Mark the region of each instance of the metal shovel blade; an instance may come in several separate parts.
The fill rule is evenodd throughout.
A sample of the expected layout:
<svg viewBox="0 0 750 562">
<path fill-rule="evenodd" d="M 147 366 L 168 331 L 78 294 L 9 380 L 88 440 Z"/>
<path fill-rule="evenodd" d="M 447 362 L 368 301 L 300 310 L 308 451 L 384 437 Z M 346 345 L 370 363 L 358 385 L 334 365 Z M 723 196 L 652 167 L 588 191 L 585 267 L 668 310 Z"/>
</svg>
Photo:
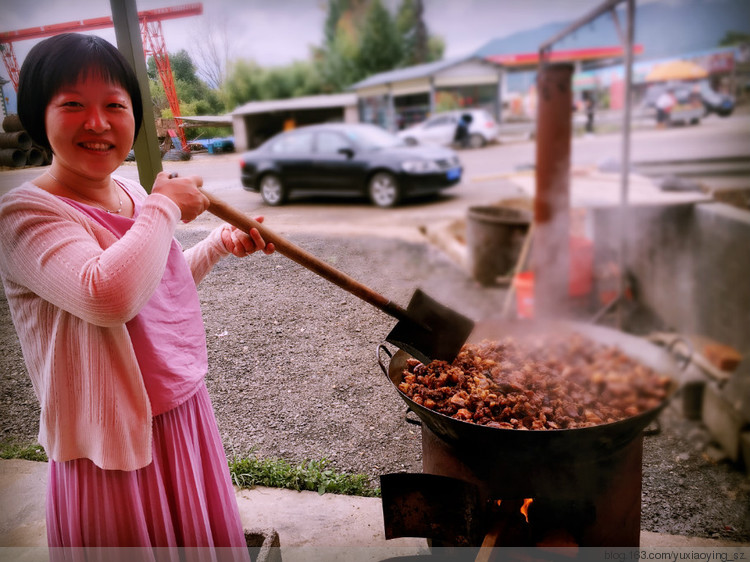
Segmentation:
<svg viewBox="0 0 750 562">
<path fill-rule="evenodd" d="M 474 328 L 474 322 L 468 318 L 436 301 L 417 288 L 406 310 L 408 318 L 400 320 L 387 336 L 386 341 L 402 349 L 425 364 L 437 359 L 452 362 L 456 357 Z"/>
</svg>

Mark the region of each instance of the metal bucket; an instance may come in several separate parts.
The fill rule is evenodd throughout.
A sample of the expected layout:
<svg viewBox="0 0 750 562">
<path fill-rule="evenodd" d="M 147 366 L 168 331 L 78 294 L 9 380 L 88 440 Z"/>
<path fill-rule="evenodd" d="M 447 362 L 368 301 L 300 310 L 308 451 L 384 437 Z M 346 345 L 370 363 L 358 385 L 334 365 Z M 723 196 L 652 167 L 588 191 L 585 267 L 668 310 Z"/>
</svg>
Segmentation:
<svg viewBox="0 0 750 562">
<path fill-rule="evenodd" d="M 469 208 L 467 224 L 467 243 L 469 250 L 469 261 L 473 277 L 483 285 L 492 285 L 499 277 L 511 276 L 519 257 L 524 240 L 529 230 L 532 218 L 531 212 L 523 209 L 501 206 L 476 206 Z"/>
</svg>

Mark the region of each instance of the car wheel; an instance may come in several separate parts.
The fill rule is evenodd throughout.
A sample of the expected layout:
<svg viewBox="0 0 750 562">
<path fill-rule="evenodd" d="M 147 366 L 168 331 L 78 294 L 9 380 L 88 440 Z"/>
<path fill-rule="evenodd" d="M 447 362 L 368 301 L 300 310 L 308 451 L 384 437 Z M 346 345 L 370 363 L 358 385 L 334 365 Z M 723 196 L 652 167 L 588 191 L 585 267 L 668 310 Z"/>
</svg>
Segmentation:
<svg viewBox="0 0 750 562">
<path fill-rule="evenodd" d="M 468 144 L 470 148 L 475 149 L 482 148 L 485 144 L 485 140 L 483 136 L 477 133 L 470 135 Z"/>
<path fill-rule="evenodd" d="M 401 191 L 394 175 L 387 172 L 378 172 L 370 179 L 368 187 L 368 193 L 371 200 L 376 206 L 383 208 L 392 207 L 399 203 L 401 196 Z"/>
<path fill-rule="evenodd" d="M 260 193 L 263 200 L 268 206 L 277 206 L 283 204 L 286 200 L 286 191 L 279 177 L 274 174 L 265 174 L 260 181 Z"/>
</svg>

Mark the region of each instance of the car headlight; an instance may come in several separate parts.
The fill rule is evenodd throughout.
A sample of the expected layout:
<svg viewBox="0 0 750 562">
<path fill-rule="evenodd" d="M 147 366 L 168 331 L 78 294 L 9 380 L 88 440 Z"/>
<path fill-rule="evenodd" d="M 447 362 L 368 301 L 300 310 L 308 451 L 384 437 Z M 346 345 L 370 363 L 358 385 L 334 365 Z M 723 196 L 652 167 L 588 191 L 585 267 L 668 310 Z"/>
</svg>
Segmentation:
<svg viewBox="0 0 750 562">
<path fill-rule="evenodd" d="M 420 173 L 439 172 L 440 170 L 438 166 L 434 161 L 428 160 L 410 160 L 402 162 L 402 169 L 409 173 Z"/>
</svg>

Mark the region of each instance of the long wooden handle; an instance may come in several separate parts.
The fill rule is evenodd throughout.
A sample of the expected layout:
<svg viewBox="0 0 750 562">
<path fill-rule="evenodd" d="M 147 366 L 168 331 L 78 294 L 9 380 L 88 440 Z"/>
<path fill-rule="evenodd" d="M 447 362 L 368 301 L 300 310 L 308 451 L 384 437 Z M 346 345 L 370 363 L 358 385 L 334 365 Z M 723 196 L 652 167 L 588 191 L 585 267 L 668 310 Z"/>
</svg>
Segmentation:
<svg viewBox="0 0 750 562">
<path fill-rule="evenodd" d="M 208 211 L 228 223 L 248 233 L 253 228 L 257 229 L 265 241 L 273 243 L 278 252 L 336 285 L 393 317 L 399 320 L 410 320 L 409 315 L 403 308 L 366 286 L 314 256 L 271 230 L 262 224 L 201 188 L 201 192 L 211 201 Z"/>
<path fill-rule="evenodd" d="M 510 285 L 506 294 L 504 304 L 501 313 L 501 318 L 509 318 L 512 303 L 516 292 L 515 281 L 517 275 L 522 272 L 526 265 L 529 253 L 531 249 L 534 235 L 534 223 L 532 222 L 524 240 L 516 265 L 514 266 L 512 279 Z"/>
</svg>

